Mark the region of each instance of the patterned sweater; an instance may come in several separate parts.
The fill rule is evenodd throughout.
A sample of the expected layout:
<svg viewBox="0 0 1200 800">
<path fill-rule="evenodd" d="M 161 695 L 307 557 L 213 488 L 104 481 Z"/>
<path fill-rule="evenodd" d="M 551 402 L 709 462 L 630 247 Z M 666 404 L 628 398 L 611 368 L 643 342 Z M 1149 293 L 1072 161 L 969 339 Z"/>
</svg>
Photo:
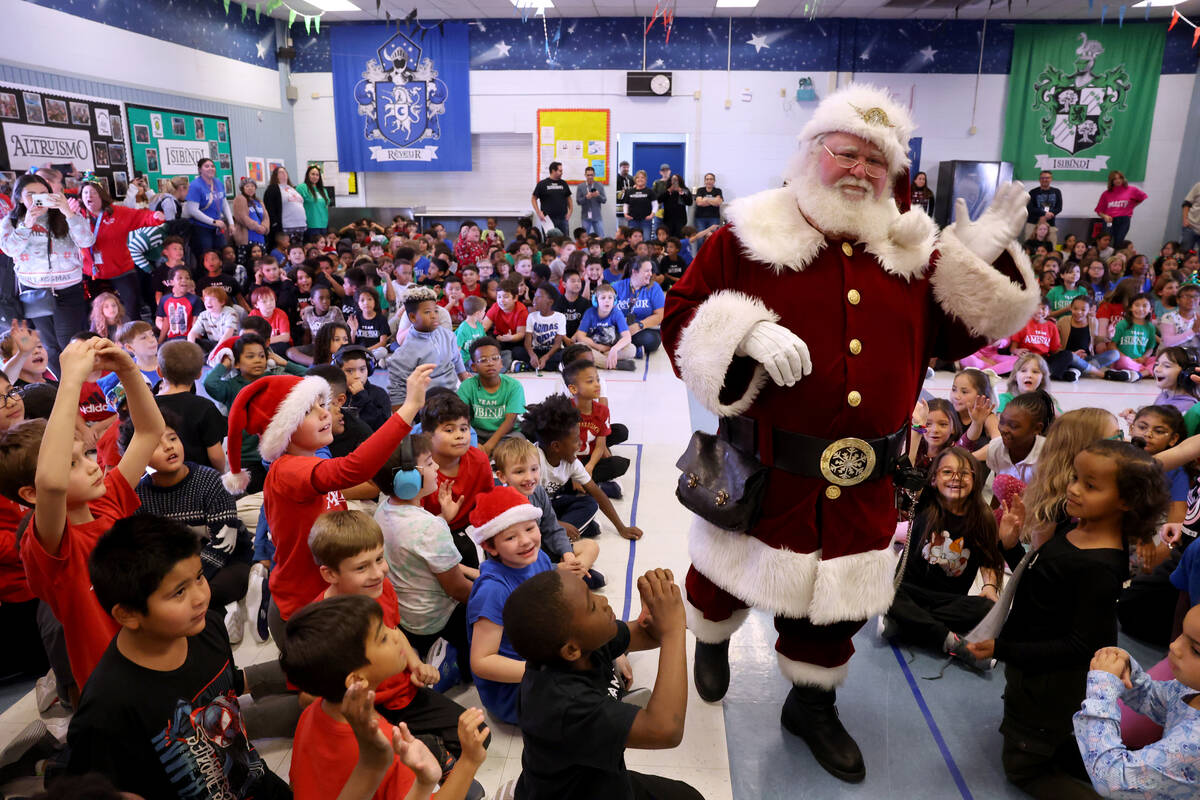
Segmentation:
<svg viewBox="0 0 1200 800">
<path fill-rule="evenodd" d="M 200 553 L 206 577 L 210 578 L 228 563 L 232 554 L 212 548 L 212 543 L 221 530 L 227 526 L 238 530 L 239 547 L 250 542 L 249 535 L 238 517 L 234 498 L 224 488 L 220 475 L 215 469 L 186 461 L 189 474 L 182 481 L 172 487 L 161 487 L 154 485 L 149 475 L 142 478 L 134 490 L 142 504 L 139 513 L 151 514 L 175 521 L 202 533 L 207 539 Z"/>
</svg>

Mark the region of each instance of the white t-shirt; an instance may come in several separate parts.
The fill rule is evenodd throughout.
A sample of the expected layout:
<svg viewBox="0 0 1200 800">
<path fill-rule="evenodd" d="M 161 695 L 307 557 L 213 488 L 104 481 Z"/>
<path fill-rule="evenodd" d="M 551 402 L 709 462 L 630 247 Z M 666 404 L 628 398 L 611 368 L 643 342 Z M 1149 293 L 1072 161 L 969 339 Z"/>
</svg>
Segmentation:
<svg viewBox="0 0 1200 800">
<path fill-rule="evenodd" d="M 546 351 L 552 348 L 558 336 L 566 336 L 566 319 L 564 314 L 560 312 L 552 312 L 549 316 L 544 316 L 539 313 L 530 313 L 527 319 L 526 326 L 532 335 L 532 341 L 534 349 L 540 351 Z"/>
<path fill-rule="evenodd" d="M 307 221 L 303 198 L 294 188 L 282 183 L 279 188 L 281 193 L 282 217 L 281 224 L 283 228 L 292 230 L 307 227 Z"/>
<path fill-rule="evenodd" d="M 1013 477 L 1027 484 L 1031 479 L 1044 444 L 1045 438 L 1039 435 L 1035 439 L 1035 444 L 1025 459 L 1015 464 L 1011 460 L 1009 453 L 1000 438 L 990 441 L 985 460 L 985 463 L 994 474 Z"/>
<path fill-rule="evenodd" d="M 583 486 L 592 481 L 583 464 L 577 457 L 573 461 L 562 460 L 557 467 L 551 467 L 544 453 L 539 446 L 538 450 L 540 463 L 540 478 L 541 484 L 552 497 L 573 480 Z"/>
<path fill-rule="evenodd" d="M 443 628 L 457 605 L 457 601 L 446 594 L 436 576 L 453 568 L 461 562 L 461 556 L 455 545 L 448 525 L 442 517 L 433 515 L 421 507 L 395 504 L 385 500 L 379 504 L 374 516 L 384 533 L 384 554 L 388 564 L 388 577 L 396 591 L 402 627 L 407 631 L 417 634 L 433 634 Z"/>
</svg>

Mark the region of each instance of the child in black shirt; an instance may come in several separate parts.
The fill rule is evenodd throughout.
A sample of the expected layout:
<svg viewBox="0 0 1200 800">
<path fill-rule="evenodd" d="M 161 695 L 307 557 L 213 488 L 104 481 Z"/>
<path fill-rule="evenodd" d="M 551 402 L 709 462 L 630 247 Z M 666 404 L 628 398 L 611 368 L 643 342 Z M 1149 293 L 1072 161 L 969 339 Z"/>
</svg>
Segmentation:
<svg viewBox="0 0 1200 800">
<path fill-rule="evenodd" d="M 582 296 L 583 286 L 583 278 L 577 270 L 568 269 L 564 272 L 563 279 L 564 292 L 558 296 L 554 304 L 553 310 L 563 314 L 566 320 L 566 334 L 568 338 L 573 337 L 586 310 L 592 306 L 590 300 Z"/>
<path fill-rule="evenodd" d="M 100 772 L 121 790 L 145 797 L 242 798 L 269 800 L 293 796 L 286 783 L 270 771 L 246 735 L 238 698 L 246 689 L 246 674 L 234 668 L 230 643 L 220 615 L 209 609 L 210 590 L 203 576 L 198 537 L 179 523 L 145 514 L 121 519 L 99 539 L 88 564 L 96 599 L 122 626 L 88 680 L 67 734 L 70 751 L 68 773 Z"/>
<path fill-rule="evenodd" d="M 514 789 L 517 800 L 574 799 L 618 800 L 649 796 L 661 800 L 698 800 L 703 796 L 684 782 L 628 771 L 624 762 L 624 749 L 669 749 L 682 740 L 688 688 L 685 658 L 685 622 L 681 593 L 670 571 L 657 569 L 637 579 L 646 617 L 634 630 L 616 618 L 604 597 L 590 592 L 580 577 L 556 570 L 540 573 L 518 585 L 504 604 L 504 631 L 514 647 L 527 661 L 518 701 L 518 715 L 523 738 L 522 773 Z M 654 690 L 645 709 L 617 700 L 621 682 L 612 662 L 627 650 L 641 650 L 661 647 Z"/>
</svg>

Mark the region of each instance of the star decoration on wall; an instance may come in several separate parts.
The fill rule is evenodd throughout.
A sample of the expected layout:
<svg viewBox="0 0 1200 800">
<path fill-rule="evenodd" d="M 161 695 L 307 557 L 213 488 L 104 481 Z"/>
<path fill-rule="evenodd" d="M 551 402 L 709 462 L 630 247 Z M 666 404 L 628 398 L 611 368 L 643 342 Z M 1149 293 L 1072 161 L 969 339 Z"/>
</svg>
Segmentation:
<svg viewBox="0 0 1200 800">
<path fill-rule="evenodd" d="M 922 56 L 925 62 L 931 62 L 934 60 L 934 56 L 938 51 L 930 46 L 918 51 Z"/>
<path fill-rule="evenodd" d="M 495 48 L 499 57 L 508 57 L 512 46 L 507 44 L 502 40 L 495 45 Z"/>
<path fill-rule="evenodd" d="M 753 34 L 746 44 L 755 47 L 756 53 L 760 53 L 762 49 L 769 49 L 770 47 L 766 40 L 766 36 L 762 34 Z"/>
<path fill-rule="evenodd" d="M 261 60 L 265 60 L 268 46 L 266 39 L 265 38 L 256 42 L 257 57 Z"/>
</svg>

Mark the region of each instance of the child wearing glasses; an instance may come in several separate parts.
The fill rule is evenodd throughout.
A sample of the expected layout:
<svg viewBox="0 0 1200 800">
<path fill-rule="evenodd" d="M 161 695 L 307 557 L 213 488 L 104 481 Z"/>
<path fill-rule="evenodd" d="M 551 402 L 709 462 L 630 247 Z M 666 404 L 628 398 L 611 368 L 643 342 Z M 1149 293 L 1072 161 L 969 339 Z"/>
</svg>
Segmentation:
<svg viewBox="0 0 1200 800">
<path fill-rule="evenodd" d="M 935 456 L 929 474 L 929 481 L 910 531 L 909 555 L 890 610 L 880 619 L 880 633 L 885 639 L 913 644 L 947 654 L 973 667 L 988 668 L 991 662 L 978 663 L 966 649 L 963 636 L 977 625 L 997 601 L 1005 564 L 1001 550 L 998 526 L 983 496 L 984 480 L 978 463 L 966 449 L 956 446 L 944 449 Z M 1002 525 L 1019 526 L 1020 514 L 1007 514 Z M 978 576 L 982 576 L 982 589 L 978 595 L 969 594 Z"/>
</svg>

